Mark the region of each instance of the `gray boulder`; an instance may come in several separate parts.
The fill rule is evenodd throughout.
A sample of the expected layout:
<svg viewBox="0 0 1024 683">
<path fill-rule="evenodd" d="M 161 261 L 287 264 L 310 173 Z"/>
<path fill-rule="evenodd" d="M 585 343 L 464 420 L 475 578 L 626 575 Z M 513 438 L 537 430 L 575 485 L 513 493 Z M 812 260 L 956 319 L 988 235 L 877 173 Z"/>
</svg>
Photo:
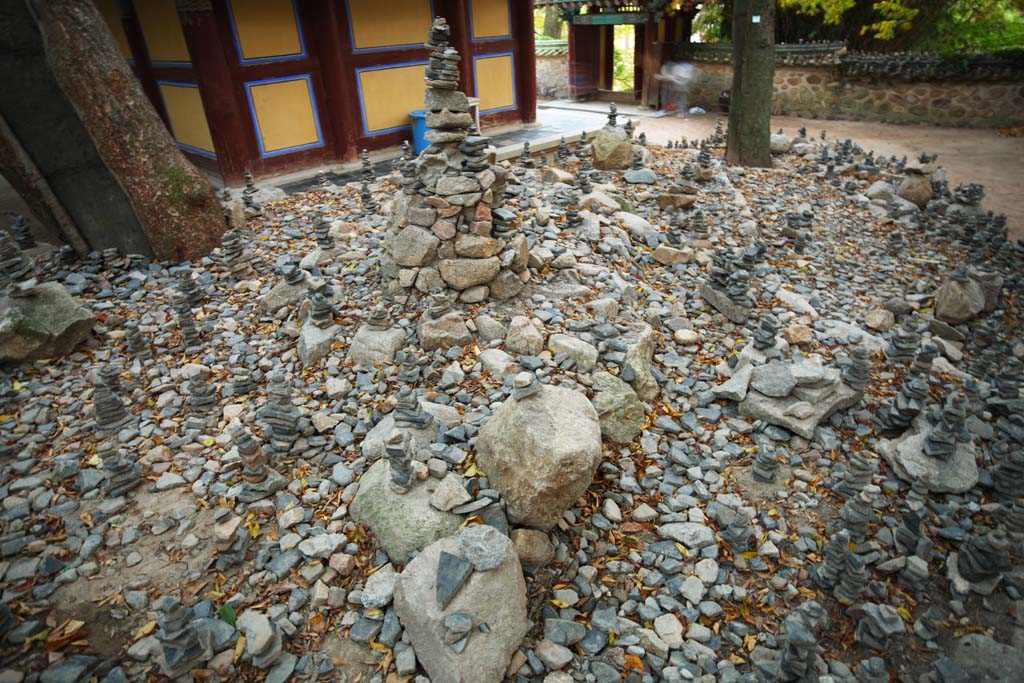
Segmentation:
<svg viewBox="0 0 1024 683">
<path fill-rule="evenodd" d="M 862 392 L 855 390 L 838 380 L 838 371 L 831 369 L 828 375 L 832 381 L 820 387 L 808 388 L 800 387 L 794 390 L 792 394 L 783 398 L 774 398 L 763 394 L 751 388 L 738 407 L 740 414 L 744 416 L 763 420 L 771 424 L 783 427 L 807 439 L 812 439 L 818 424 L 837 411 L 849 408 L 857 404 L 863 396 Z"/>
<path fill-rule="evenodd" d="M 262 313 L 271 314 L 286 306 L 295 306 L 304 301 L 307 295 L 307 286 L 305 281 L 298 284 L 290 284 L 281 280 L 260 300 L 259 309 Z"/>
<path fill-rule="evenodd" d="M 438 510 L 430 505 L 430 499 L 440 481 L 431 478 L 425 481 L 415 481 L 408 493 L 400 494 L 392 490 L 390 466 L 387 460 L 379 460 L 363 474 L 359 482 L 359 487 L 350 507 L 350 513 L 353 520 L 370 528 L 376 539 L 378 547 L 396 564 L 406 564 L 420 551 L 440 539 L 455 533 L 461 525 L 462 516 Z"/>
<path fill-rule="evenodd" d="M 617 377 L 606 372 L 599 372 L 594 375 L 592 383 L 597 394 L 590 400 L 598 415 L 602 434 L 613 443 L 632 443 L 643 429 L 646 419 L 643 406 L 635 392 L 628 384 Z"/>
<path fill-rule="evenodd" d="M 328 354 L 335 337 L 340 328 L 338 325 L 331 325 L 325 328 L 320 327 L 307 320 L 302 326 L 297 347 L 297 352 L 304 367 L 309 367 L 317 363 Z"/>
<path fill-rule="evenodd" d="M 651 401 L 658 395 L 660 388 L 651 371 L 654 348 L 654 335 L 652 327 L 644 323 L 634 323 L 622 334 L 622 340 L 627 344 L 627 348 L 623 371 L 624 378 L 633 387 L 641 401 Z"/>
<path fill-rule="evenodd" d="M 376 363 L 392 363 L 396 354 L 406 343 L 406 332 L 400 328 L 395 327 L 385 330 L 377 330 L 363 324 L 358 330 L 350 343 L 347 355 L 348 359 L 357 365 L 370 366 Z"/>
<path fill-rule="evenodd" d="M 474 571 L 444 609 L 437 602 L 438 567 L 442 551 L 457 556 L 463 555 L 454 536 L 439 540 L 423 550 L 400 574 L 394 596 L 395 608 L 418 660 L 432 680 L 437 683 L 498 683 L 503 679 L 506 668 L 530 626 L 527 613 L 526 587 L 517 553 L 510 551 L 496 568 L 486 571 Z M 445 619 L 458 612 L 468 616 L 472 622 L 467 643 L 460 653 L 445 641 Z"/>
<path fill-rule="evenodd" d="M 450 348 L 456 346 L 464 346 L 473 342 L 473 336 L 457 311 L 451 311 L 437 319 L 433 319 L 426 315 L 421 317 L 417 331 L 420 344 L 425 351 L 432 351 L 439 348 Z"/>
<path fill-rule="evenodd" d="M 598 357 L 598 350 L 592 345 L 574 336 L 562 334 L 552 334 L 548 340 L 548 349 L 555 355 L 564 353 L 575 362 L 577 369 L 583 372 L 590 372 L 595 367 Z"/>
<path fill-rule="evenodd" d="M 619 170 L 629 168 L 632 157 L 633 148 L 629 137 L 622 128 L 606 126 L 595 135 L 592 142 L 593 154 L 593 165 L 599 170 Z"/>
<path fill-rule="evenodd" d="M 407 226 L 391 241 L 391 253 L 397 264 L 404 267 L 416 267 L 429 265 L 437 255 L 437 248 L 441 241 L 430 231 L 416 226 Z"/>
<path fill-rule="evenodd" d="M 548 530 L 556 524 L 564 511 L 588 488 L 601 458 L 601 431 L 597 412 L 583 394 L 562 387 L 544 386 L 540 392 L 521 401 L 510 398 L 500 406 L 479 434 L 476 445 L 477 462 L 489 476 L 492 485 L 500 491 L 507 504 L 508 519 L 516 525 Z"/>
<path fill-rule="evenodd" d="M 429 402 L 420 397 L 419 402 L 421 409 L 435 417 L 435 425 L 425 429 L 399 428 L 402 433 L 408 433 L 419 446 L 425 448 L 432 442 L 437 428 L 437 422 L 450 428 L 455 426 L 462 420 L 457 409 L 451 406 Z M 366 435 L 361 446 L 362 454 L 367 457 L 375 457 L 383 452 L 385 442 L 388 437 L 396 428 L 394 414 L 390 412 L 375 426 Z"/>
<path fill-rule="evenodd" d="M 710 305 L 725 316 L 727 319 L 736 324 L 741 325 L 746 322 L 750 314 L 750 308 L 733 302 L 724 292 L 714 288 L 708 282 L 704 282 L 701 287 L 700 292 L 701 297 Z"/>
<path fill-rule="evenodd" d="M 998 642 L 982 634 L 972 633 L 955 640 L 948 654 L 950 658 L 956 661 L 967 675 L 967 679 L 981 683 L 1015 683 L 1020 680 L 1021 673 L 1024 669 L 1024 650 Z"/>
<path fill-rule="evenodd" d="M 89 335 L 96 320 L 95 316 L 87 309 L 78 304 L 63 285 L 55 282 L 47 282 L 15 296 L 6 296 L 0 299 L 0 361 L 18 361 L 61 357 L 71 352 Z"/>
<path fill-rule="evenodd" d="M 986 299 L 984 290 L 977 282 L 971 279 L 961 282 L 949 279 L 940 286 L 935 294 L 935 300 L 934 315 L 938 320 L 953 325 L 964 323 L 985 310 Z"/>
</svg>

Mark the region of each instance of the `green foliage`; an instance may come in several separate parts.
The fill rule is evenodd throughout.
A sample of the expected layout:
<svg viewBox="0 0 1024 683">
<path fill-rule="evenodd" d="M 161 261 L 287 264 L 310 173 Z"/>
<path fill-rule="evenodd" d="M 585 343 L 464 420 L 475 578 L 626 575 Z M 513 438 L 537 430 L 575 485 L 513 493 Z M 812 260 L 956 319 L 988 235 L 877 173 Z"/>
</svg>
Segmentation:
<svg viewBox="0 0 1024 683">
<path fill-rule="evenodd" d="M 614 26 L 614 37 L 613 90 L 619 92 L 626 92 L 635 90 L 635 46 L 634 41 L 635 31 L 633 26 L 629 25 Z"/>
<path fill-rule="evenodd" d="M 950 54 L 959 54 L 1024 49 L 1024 19 L 1021 8 L 1024 4 L 1019 0 L 952 0 L 932 32 L 920 42 L 918 48 Z"/>
<path fill-rule="evenodd" d="M 218 614 L 221 620 L 234 627 L 237 618 L 236 611 L 229 605 L 225 604 L 220 607 Z"/>
<path fill-rule="evenodd" d="M 724 29 L 724 6 L 719 2 L 704 2 L 700 11 L 694 16 L 693 27 L 694 31 L 699 34 L 704 42 L 718 42 L 727 40 Z"/>
<path fill-rule="evenodd" d="M 856 5 L 856 0 L 779 0 L 778 4 L 781 9 L 795 9 L 799 13 L 809 15 L 823 15 L 824 22 L 831 25 L 838 24 L 845 13 Z"/>
</svg>

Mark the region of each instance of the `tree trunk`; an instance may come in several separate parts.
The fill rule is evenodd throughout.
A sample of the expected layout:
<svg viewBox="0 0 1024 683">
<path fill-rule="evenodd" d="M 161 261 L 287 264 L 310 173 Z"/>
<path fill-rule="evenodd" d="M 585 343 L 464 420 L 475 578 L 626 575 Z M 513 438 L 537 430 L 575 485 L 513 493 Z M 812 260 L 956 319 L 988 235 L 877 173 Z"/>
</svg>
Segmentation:
<svg viewBox="0 0 1024 683">
<path fill-rule="evenodd" d="M 543 34 L 548 37 L 555 39 L 560 39 L 562 34 L 562 20 L 556 7 L 552 6 L 548 6 L 545 11 L 543 30 Z"/>
<path fill-rule="evenodd" d="M 173 261 L 189 260 L 206 254 L 219 244 L 225 225 L 223 213 L 210 184 L 181 153 L 122 56 L 94 3 L 77 0 L 29 0 L 38 20 L 48 59 L 56 79 L 77 113 L 101 157 L 128 197 L 156 257 Z"/>
<path fill-rule="evenodd" d="M 735 0 L 733 19 L 733 83 L 731 93 L 726 159 L 731 163 L 747 166 L 771 166 L 770 141 L 770 119 L 773 89 L 774 61 L 774 0 Z"/>
</svg>

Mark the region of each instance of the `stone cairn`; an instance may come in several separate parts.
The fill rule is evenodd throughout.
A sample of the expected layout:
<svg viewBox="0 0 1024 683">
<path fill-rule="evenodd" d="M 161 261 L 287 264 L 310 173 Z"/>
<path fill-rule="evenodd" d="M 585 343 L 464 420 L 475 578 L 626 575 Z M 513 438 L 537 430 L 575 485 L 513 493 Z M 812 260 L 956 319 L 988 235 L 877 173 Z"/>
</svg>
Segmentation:
<svg viewBox="0 0 1024 683">
<path fill-rule="evenodd" d="M 175 312 L 178 326 L 181 333 L 182 340 L 186 348 L 190 348 L 197 347 L 202 339 L 194 317 L 191 305 L 188 300 L 185 294 L 178 290 L 174 290 L 171 295 L 171 308 Z"/>
<path fill-rule="evenodd" d="M 298 408 L 292 404 L 292 388 L 283 372 L 274 372 L 269 378 L 269 384 L 267 389 L 268 403 L 259 410 L 259 417 L 267 426 L 269 430 L 270 444 L 274 451 L 280 453 L 288 453 L 299 436 L 298 424 L 300 415 Z"/>
<path fill-rule="evenodd" d="M 255 200 L 255 196 L 258 190 L 257 190 L 251 170 L 247 169 L 243 175 L 245 186 L 241 194 L 245 209 L 249 212 L 258 213 L 262 213 L 262 207 L 257 204 Z"/>
<path fill-rule="evenodd" d="M 803 681 L 813 667 L 817 655 L 824 651 L 818 643 L 816 632 L 824 621 L 825 615 L 823 608 L 816 601 L 810 600 L 801 605 L 792 613 L 785 618 L 778 639 L 782 649 L 781 655 L 773 664 L 773 670 L 764 672 L 768 675 L 768 680 L 785 681 Z"/>
<path fill-rule="evenodd" d="M 141 330 L 137 321 L 128 321 L 125 326 L 125 339 L 129 350 L 137 359 L 144 360 L 149 360 L 152 356 L 152 349 L 150 344 Z"/>
<path fill-rule="evenodd" d="M 1004 531 L 981 529 L 979 534 L 971 537 L 968 541 L 961 546 L 957 561 L 957 567 L 961 576 L 969 582 L 978 583 L 994 580 L 1011 569 L 1009 553 L 1010 542 L 1008 537 Z"/>
<path fill-rule="evenodd" d="M 177 280 L 177 288 L 185 297 L 191 307 L 196 308 L 202 306 L 205 297 L 203 292 L 194 278 L 192 268 L 187 268 L 179 272 Z"/>
<path fill-rule="evenodd" d="M 866 451 L 855 451 L 848 456 L 846 469 L 843 478 L 837 485 L 835 489 L 836 494 L 847 500 L 860 493 L 870 483 L 874 470 L 873 460 Z"/>
<path fill-rule="evenodd" d="M 229 230 L 222 235 L 221 261 L 227 270 L 230 277 L 235 280 L 247 279 L 255 276 L 255 270 L 252 265 L 251 258 L 238 230 Z"/>
<path fill-rule="evenodd" d="M 773 451 L 769 446 L 762 444 L 758 449 L 752 468 L 752 476 L 755 481 L 766 483 L 774 483 L 779 466 L 779 456 L 784 453 L 784 449 L 780 447 L 777 451 Z"/>
<path fill-rule="evenodd" d="M 849 361 L 843 369 L 842 378 L 843 382 L 855 390 L 862 391 L 866 386 L 870 378 L 870 373 L 872 368 L 871 353 L 869 349 L 863 345 L 858 345 L 851 349 Z"/>
<path fill-rule="evenodd" d="M 24 279 L 31 271 L 33 266 L 31 260 L 26 257 L 7 231 L 0 230 L 0 278 L 4 284 L 12 283 Z"/>
<path fill-rule="evenodd" d="M 156 637 L 161 647 L 161 667 L 164 674 L 173 679 L 189 673 L 192 669 L 200 668 L 204 658 L 204 653 L 194 621 L 194 614 L 172 596 L 164 596 L 156 604 L 158 630 Z"/>
<path fill-rule="evenodd" d="M 947 462 L 955 453 L 959 443 L 968 443 L 972 440 L 965 424 L 967 415 L 966 400 L 962 395 L 951 394 L 939 412 L 934 425 L 925 438 L 924 451 L 927 455 Z"/>
<path fill-rule="evenodd" d="M 450 28 L 444 18 L 438 17 L 433 22 L 426 47 L 429 55 L 425 81 L 427 86 L 425 101 L 428 146 L 419 157 L 403 168 L 403 194 L 395 211 L 386 246 L 400 269 L 435 269 L 447 286 L 460 291 L 480 286 L 486 287 L 489 295 L 499 298 L 516 296 L 529 276 L 525 254 L 526 238 L 506 222 L 498 231 L 496 214 L 506 183 L 506 169 L 489 164 L 486 154 L 489 139 L 471 132 L 473 121 L 466 95 L 459 90 L 459 52 L 449 45 Z M 399 278 L 402 282 L 415 283 L 416 277 Z"/>
<path fill-rule="evenodd" d="M 242 523 L 242 518 L 232 514 L 230 510 L 223 508 L 216 508 L 214 519 L 215 527 L 214 548 L 217 554 L 216 567 L 220 570 L 239 564 L 244 561 L 251 542 L 251 536 L 249 530 Z"/>
<path fill-rule="evenodd" d="M 142 467 L 137 461 L 126 449 L 118 448 L 109 440 L 97 447 L 97 455 L 102 459 L 104 474 L 104 480 L 101 487 L 104 494 L 109 497 L 116 498 L 121 496 L 142 483 Z"/>
<path fill-rule="evenodd" d="M 14 239 L 19 249 L 24 250 L 34 249 L 37 245 L 33 235 L 29 224 L 22 215 L 17 215 L 11 227 Z"/>
<path fill-rule="evenodd" d="M 104 382 L 100 382 L 95 387 L 93 397 L 95 417 L 95 428 L 98 434 L 108 434 L 116 432 L 132 421 L 132 415 L 126 409 L 120 397 Z"/>
<path fill-rule="evenodd" d="M 740 268 L 736 258 L 731 251 L 713 253 L 708 277 L 701 287 L 701 297 L 735 324 L 744 324 L 753 308 L 753 298 L 750 293 L 749 274 Z"/>
<path fill-rule="evenodd" d="M 897 394 L 890 403 L 882 407 L 876 412 L 873 420 L 875 424 L 881 431 L 889 433 L 899 433 L 905 431 L 924 408 L 928 395 L 928 386 L 925 380 L 919 376 L 911 375 L 902 383 Z"/>
<path fill-rule="evenodd" d="M 859 605 L 854 611 L 862 614 L 856 629 L 856 638 L 857 642 L 877 651 L 885 651 L 889 644 L 890 638 L 905 634 L 905 626 L 902 618 L 895 608 L 888 605 L 873 603 Z"/>
<path fill-rule="evenodd" d="M 841 529 L 831 537 L 823 550 L 823 561 L 812 568 L 811 577 L 815 584 L 824 590 L 830 590 L 836 587 L 841 577 L 845 572 L 851 552 L 849 548 L 850 540 L 849 532 L 844 529 Z"/>
<path fill-rule="evenodd" d="M 408 493 L 412 486 L 414 477 L 412 466 L 413 456 L 413 446 L 411 436 L 396 429 L 390 435 L 385 445 L 385 454 L 388 460 L 391 481 L 390 485 L 393 491 L 400 494 Z"/>
<path fill-rule="evenodd" d="M 248 429 L 238 422 L 233 422 L 227 430 L 229 436 L 238 453 L 242 466 L 242 482 L 237 498 L 243 502 L 251 502 L 265 498 L 284 488 L 288 483 L 286 478 L 269 467 L 269 455 Z"/>
<path fill-rule="evenodd" d="M 435 422 L 435 418 L 429 413 L 422 409 L 415 391 L 407 385 L 402 387 L 396 395 L 396 403 L 393 411 L 395 426 L 400 429 L 406 429 L 423 430 L 431 428 Z"/>
<path fill-rule="evenodd" d="M 323 252 L 332 252 L 335 248 L 335 242 L 333 234 L 331 232 L 331 221 L 325 214 L 319 213 L 317 217 L 316 226 L 314 232 L 318 248 Z"/>
</svg>

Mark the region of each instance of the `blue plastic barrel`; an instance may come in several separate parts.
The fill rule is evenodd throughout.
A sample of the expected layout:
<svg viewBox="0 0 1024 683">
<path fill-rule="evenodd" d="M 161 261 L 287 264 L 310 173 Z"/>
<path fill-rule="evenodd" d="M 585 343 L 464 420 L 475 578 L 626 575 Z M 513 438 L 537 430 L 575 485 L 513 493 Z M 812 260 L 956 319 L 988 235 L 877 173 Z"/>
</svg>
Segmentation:
<svg viewBox="0 0 1024 683">
<path fill-rule="evenodd" d="M 412 121 L 413 144 L 415 153 L 418 155 L 430 144 L 426 139 L 426 133 L 429 129 L 426 124 L 426 110 L 411 111 L 409 115 Z"/>
</svg>

